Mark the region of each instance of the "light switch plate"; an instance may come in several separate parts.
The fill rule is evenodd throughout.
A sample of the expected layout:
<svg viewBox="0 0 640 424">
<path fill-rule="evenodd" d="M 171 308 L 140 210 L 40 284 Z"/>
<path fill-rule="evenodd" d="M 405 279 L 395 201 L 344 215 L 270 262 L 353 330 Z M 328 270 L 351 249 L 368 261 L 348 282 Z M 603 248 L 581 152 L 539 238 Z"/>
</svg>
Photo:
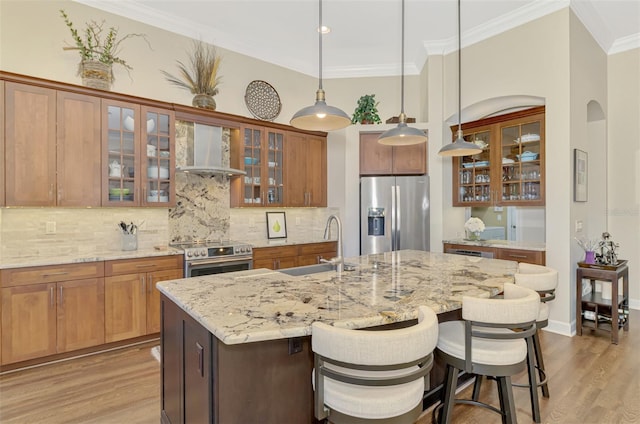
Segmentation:
<svg viewBox="0 0 640 424">
<path fill-rule="evenodd" d="M 582 232 L 583 228 L 583 221 L 579 220 L 576 220 L 575 223 L 575 232 L 578 233 L 578 232 Z"/>
<path fill-rule="evenodd" d="M 56 234 L 56 222 L 54 221 L 47 221 L 46 223 L 45 234 Z"/>
</svg>

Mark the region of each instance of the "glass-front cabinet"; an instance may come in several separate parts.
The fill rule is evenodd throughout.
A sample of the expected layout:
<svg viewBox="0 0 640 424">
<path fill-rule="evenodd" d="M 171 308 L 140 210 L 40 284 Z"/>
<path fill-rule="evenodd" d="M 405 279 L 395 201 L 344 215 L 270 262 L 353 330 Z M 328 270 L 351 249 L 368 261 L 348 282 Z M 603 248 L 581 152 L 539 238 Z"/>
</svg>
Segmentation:
<svg viewBox="0 0 640 424">
<path fill-rule="evenodd" d="M 103 125 L 103 141 L 105 156 L 103 168 L 107 183 L 103 195 L 103 206 L 166 206 L 175 203 L 175 190 L 173 186 L 175 171 L 173 112 L 165 110 L 145 107 L 131 103 L 103 100 L 103 108 L 106 118 L 106 125 Z"/>
<path fill-rule="evenodd" d="M 545 202 L 544 163 L 544 106 L 525 110 L 464 124 L 463 129 L 465 140 L 475 143 L 482 148 L 482 152 L 476 155 L 453 158 L 453 206 L 543 206 Z"/>
<path fill-rule="evenodd" d="M 284 134 L 264 127 L 244 126 L 242 130 L 243 140 L 243 168 L 246 173 L 242 190 L 244 194 L 242 206 L 283 206 L 284 182 L 283 178 L 284 156 Z"/>
</svg>

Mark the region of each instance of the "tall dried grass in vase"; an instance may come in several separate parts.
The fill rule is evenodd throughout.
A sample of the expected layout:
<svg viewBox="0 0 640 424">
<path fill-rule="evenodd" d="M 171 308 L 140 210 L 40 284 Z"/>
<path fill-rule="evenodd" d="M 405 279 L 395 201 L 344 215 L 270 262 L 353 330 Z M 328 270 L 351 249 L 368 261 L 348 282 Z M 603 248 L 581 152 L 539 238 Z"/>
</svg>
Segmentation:
<svg viewBox="0 0 640 424">
<path fill-rule="evenodd" d="M 218 94 L 221 81 L 221 77 L 219 74 L 219 67 L 221 62 L 221 58 L 217 53 L 215 46 L 207 45 L 201 41 L 194 41 L 193 46 L 188 65 L 185 65 L 182 61 L 177 61 L 180 76 L 177 77 L 165 71 L 161 71 L 169 82 L 179 87 L 187 90 L 195 95 L 192 102 L 193 106 L 208 109 L 215 110 L 216 104 L 213 97 Z"/>
</svg>

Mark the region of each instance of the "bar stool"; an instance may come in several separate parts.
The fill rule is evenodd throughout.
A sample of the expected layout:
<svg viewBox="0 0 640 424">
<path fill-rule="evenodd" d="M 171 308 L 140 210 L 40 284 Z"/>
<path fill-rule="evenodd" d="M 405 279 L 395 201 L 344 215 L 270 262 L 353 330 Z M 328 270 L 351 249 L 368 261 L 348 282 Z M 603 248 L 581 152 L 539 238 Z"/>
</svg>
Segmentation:
<svg viewBox="0 0 640 424">
<path fill-rule="evenodd" d="M 462 313 L 463 321 L 450 321 L 439 324 L 439 336 L 435 354 L 446 363 L 445 386 L 441 404 L 434 411 L 434 416 L 440 413 L 438 423 L 450 423 L 454 404 L 462 403 L 480 406 L 501 414 L 503 423 L 517 423 L 511 380 L 511 376 L 523 371 L 527 366 L 527 356 L 533 354 L 533 344 L 526 341 L 534 335 L 536 330 L 535 321 L 539 314 L 540 296 L 533 290 L 512 284 L 504 284 L 504 299 L 479 298 L 464 296 L 462 300 Z M 473 399 L 455 399 L 455 394 L 459 371 L 481 375 L 495 377 L 498 383 L 500 409 Z"/>
<path fill-rule="evenodd" d="M 312 349 L 314 353 L 314 369 L 313 376 L 315 417 L 319 420 L 327 419 L 332 423 L 414 423 L 422 411 L 422 401 L 425 389 L 425 382 L 433 364 L 433 353 L 438 337 L 438 320 L 433 310 L 422 305 L 418 311 L 418 324 L 405 328 L 377 331 L 342 329 L 318 322 L 312 323 Z"/>
<path fill-rule="evenodd" d="M 530 341 L 533 345 L 534 355 L 527 358 L 530 363 L 528 376 L 529 384 L 512 384 L 513 386 L 530 388 L 530 394 L 532 409 L 532 417 L 536 423 L 541 422 L 537 392 L 537 388 L 541 387 L 543 397 L 548 398 L 549 392 L 539 337 L 539 330 L 548 325 L 549 309 L 547 303 L 555 298 L 555 293 L 558 283 L 558 274 L 557 270 L 544 266 L 525 263 L 519 263 L 515 279 L 516 284 L 536 291 L 540 297 L 540 307 L 538 316 L 536 320 L 536 331 Z M 483 376 L 476 376 L 472 399 L 477 401 L 478 399 Z M 537 378 L 535 370 L 537 370 Z"/>
<path fill-rule="evenodd" d="M 549 393 L 543 358 L 539 337 L 539 330 L 548 325 L 549 311 L 549 307 L 547 303 L 555 298 L 555 293 L 558 283 L 558 271 L 554 269 L 544 266 L 525 263 L 520 263 L 518 271 L 515 275 L 515 284 L 523 286 L 539 292 L 541 302 L 539 315 L 536 321 L 537 330 L 533 337 L 533 341 L 535 354 L 535 367 L 538 371 L 538 381 L 536 384 L 535 375 L 530 377 L 530 382 L 529 387 L 541 387 L 543 396 L 548 399 Z"/>
</svg>

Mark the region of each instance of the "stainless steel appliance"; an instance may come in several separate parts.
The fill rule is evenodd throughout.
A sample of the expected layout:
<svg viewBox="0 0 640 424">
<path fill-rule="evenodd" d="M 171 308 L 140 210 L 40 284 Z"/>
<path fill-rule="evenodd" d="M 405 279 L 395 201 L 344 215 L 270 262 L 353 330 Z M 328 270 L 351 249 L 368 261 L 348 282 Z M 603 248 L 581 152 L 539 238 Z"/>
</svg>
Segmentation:
<svg viewBox="0 0 640 424">
<path fill-rule="evenodd" d="M 449 253 L 470 256 L 488 258 L 494 258 L 494 253 L 492 252 L 477 250 L 472 245 L 467 248 L 457 248 L 449 247 L 445 248 L 444 253 Z"/>
<path fill-rule="evenodd" d="M 245 243 L 240 243 L 228 240 L 196 240 L 189 242 L 172 244 L 173 247 L 184 249 L 184 273 L 185 277 L 192 277 L 238 271 L 252 269 L 253 265 L 252 256 L 252 246 Z"/>
<path fill-rule="evenodd" d="M 360 254 L 378 253 L 398 250 L 402 249 L 429 250 L 429 176 L 387 176 L 385 177 L 361 177 L 360 182 L 360 240 Z"/>
</svg>

